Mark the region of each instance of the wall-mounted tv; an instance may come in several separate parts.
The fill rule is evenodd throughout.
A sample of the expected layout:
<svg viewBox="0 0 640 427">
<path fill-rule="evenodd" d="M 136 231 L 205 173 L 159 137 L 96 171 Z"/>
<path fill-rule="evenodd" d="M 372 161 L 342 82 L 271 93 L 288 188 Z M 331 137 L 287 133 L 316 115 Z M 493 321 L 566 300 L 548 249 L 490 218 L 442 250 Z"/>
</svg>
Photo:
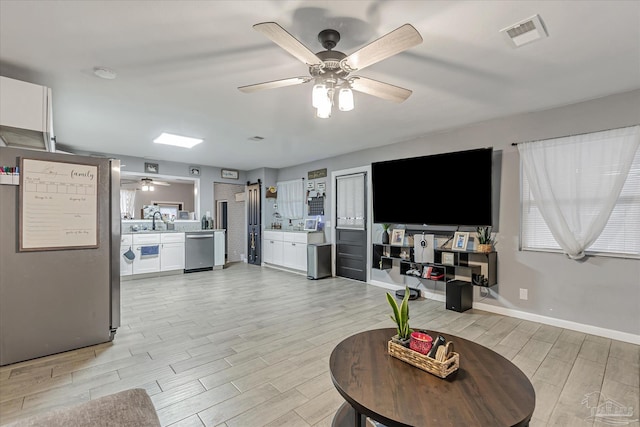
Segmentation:
<svg viewBox="0 0 640 427">
<path fill-rule="evenodd" d="M 373 222 L 378 223 L 426 225 L 486 226 L 492 225 L 492 203 L 493 147 L 372 163 Z"/>
</svg>

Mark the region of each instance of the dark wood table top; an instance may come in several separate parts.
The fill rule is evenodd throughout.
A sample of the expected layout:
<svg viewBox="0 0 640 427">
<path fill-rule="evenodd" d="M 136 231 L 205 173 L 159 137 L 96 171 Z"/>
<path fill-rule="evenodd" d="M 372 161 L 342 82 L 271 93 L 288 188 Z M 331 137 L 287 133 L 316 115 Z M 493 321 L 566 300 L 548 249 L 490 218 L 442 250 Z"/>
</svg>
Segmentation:
<svg viewBox="0 0 640 427">
<path fill-rule="evenodd" d="M 460 368 L 444 380 L 387 354 L 387 343 L 396 332 L 394 328 L 365 331 L 349 337 L 338 344 L 330 356 L 330 371 L 334 385 L 347 402 L 358 412 L 388 426 L 527 426 L 535 408 L 535 391 L 527 376 L 511 362 L 494 351 L 475 343 L 452 335 L 426 330 L 435 339 L 439 333 L 447 340 L 454 342 L 454 349 L 460 356 Z"/>
</svg>

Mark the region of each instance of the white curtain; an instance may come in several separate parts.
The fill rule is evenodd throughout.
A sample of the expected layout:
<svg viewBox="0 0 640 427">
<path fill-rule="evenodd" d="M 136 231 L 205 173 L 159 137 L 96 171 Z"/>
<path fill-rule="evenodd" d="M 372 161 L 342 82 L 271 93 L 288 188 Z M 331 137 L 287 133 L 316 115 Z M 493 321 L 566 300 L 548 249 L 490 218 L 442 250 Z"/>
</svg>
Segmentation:
<svg viewBox="0 0 640 427">
<path fill-rule="evenodd" d="M 640 125 L 592 133 L 518 144 L 523 170 L 528 181 L 533 198 L 544 220 L 558 244 L 571 259 L 580 259 L 584 257 L 584 252 L 598 237 L 604 228 L 614 207 L 627 176 L 635 154 L 640 144 Z"/>
<path fill-rule="evenodd" d="M 304 218 L 304 181 L 301 179 L 277 183 L 277 192 L 278 196 L 277 201 L 279 213 L 285 218 L 292 219 L 300 219 Z"/>
<path fill-rule="evenodd" d="M 120 189 L 120 202 L 121 218 L 128 218 L 133 219 L 135 216 L 134 207 L 136 192 L 135 190 Z"/>
<path fill-rule="evenodd" d="M 337 228 L 346 228 L 363 230 L 365 227 L 365 204 L 364 200 L 365 188 L 365 173 L 353 174 L 355 175 L 341 176 L 336 178 L 336 196 L 337 204 L 336 208 L 337 212 L 336 225 Z"/>
</svg>

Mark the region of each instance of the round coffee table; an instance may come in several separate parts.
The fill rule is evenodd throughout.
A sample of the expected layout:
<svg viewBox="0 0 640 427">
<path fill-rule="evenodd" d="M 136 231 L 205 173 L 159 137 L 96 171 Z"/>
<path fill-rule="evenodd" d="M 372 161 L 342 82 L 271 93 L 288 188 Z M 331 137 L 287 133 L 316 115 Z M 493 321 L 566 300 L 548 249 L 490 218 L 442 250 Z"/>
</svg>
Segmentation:
<svg viewBox="0 0 640 427">
<path fill-rule="evenodd" d="M 459 369 L 444 379 L 438 377 L 387 354 L 387 343 L 396 332 L 392 327 L 362 332 L 347 338 L 338 344 L 330 356 L 330 371 L 334 385 L 346 401 L 334 416 L 333 426 L 364 426 L 366 416 L 389 427 L 404 426 L 527 426 L 532 416 L 535 405 L 535 392 L 531 383 L 524 373 L 506 358 L 487 348 L 459 337 L 426 330 L 434 339 L 440 334 L 448 341 L 452 341 L 460 359 Z"/>
</svg>

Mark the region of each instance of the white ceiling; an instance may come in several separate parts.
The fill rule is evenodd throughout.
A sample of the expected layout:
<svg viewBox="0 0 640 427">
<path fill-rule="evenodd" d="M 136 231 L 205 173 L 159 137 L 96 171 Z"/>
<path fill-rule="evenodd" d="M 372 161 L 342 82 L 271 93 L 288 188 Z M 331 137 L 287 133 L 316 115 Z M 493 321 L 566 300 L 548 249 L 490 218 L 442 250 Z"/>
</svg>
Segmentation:
<svg viewBox="0 0 640 427">
<path fill-rule="evenodd" d="M 423 134 L 503 116 L 553 107 L 640 88 L 640 1 L 222 1 L 0 1 L 0 6 L 0 71 L 2 75 L 48 86 L 53 90 L 54 128 L 58 143 L 75 151 L 116 154 L 246 170 L 263 167 L 280 168 L 410 139 Z M 252 28 L 253 24 L 274 20 L 314 52 L 323 50 L 317 40 L 317 33 L 326 28 L 338 29 L 342 38 L 336 49 L 347 54 L 406 23 L 412 24 L 423 36 L 424 43 L 362 70 L 360 75 L 413 90 L 408 100 L 400 104 L 355 92 L 356 110 L 349 112 L 335 111 L 330 119 L 316 119 L 310 101 L 311 83 L 245 94 L 236 87 L 309 74 L 305 65 Z M 550 37 L 517 49 L 510 47 L 499 30 L 539 13 Z M 190 150 L 152 144 L 152 140 L 163 131 L 204 138 L 205 142 Z M 91 73 L 95 66 L 111 67 L 119 74 L 116 80 L 101 80 Z M 266 138 L 258 143 L 248 140 L 255 135 Z"/>
</svg>

